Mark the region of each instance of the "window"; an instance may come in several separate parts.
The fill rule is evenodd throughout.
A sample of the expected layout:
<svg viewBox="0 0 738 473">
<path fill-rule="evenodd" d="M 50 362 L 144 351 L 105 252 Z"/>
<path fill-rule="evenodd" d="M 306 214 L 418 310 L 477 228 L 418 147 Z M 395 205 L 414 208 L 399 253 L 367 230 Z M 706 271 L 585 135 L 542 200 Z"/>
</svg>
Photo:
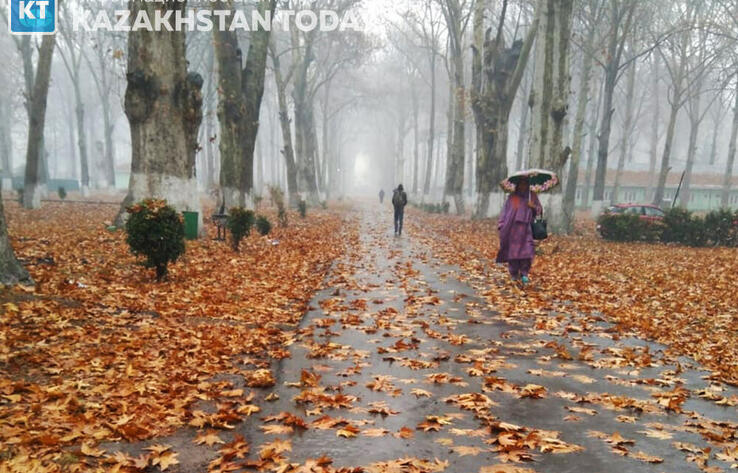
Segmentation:
<svg viewBox="0 0 738 473">
<path fill-rule="evenodd" d="M 625 211 L 625 213 L 635 215 L 642 215 L 643 213 L 642 207 L 638 206 L 633 206 L 635 207 L 628 207 Z"/>
<path fill-rule="evenodd" d="M 653 217 L 662 217 L 664 216 L 664 212 L 662 210 L 652 207 L 644 207 L 645 213 L 646 216 Z"/>
</svg>

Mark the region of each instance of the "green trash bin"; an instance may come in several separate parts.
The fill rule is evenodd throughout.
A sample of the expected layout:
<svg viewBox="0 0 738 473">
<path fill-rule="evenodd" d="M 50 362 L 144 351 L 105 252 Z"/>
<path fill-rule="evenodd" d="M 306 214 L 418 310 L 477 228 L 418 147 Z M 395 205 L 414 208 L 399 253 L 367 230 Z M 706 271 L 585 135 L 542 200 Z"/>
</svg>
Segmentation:
<svg viewBox="0 0 738 473">
<path fill-rule="evenodd" d="M 198 238 L 198 220 L 199 216 L 198 212 L 186 211 L 183 212 L 185 229 L 184 227 L 185 238 L 190 240 L 194 240 Z"/>
</svg>

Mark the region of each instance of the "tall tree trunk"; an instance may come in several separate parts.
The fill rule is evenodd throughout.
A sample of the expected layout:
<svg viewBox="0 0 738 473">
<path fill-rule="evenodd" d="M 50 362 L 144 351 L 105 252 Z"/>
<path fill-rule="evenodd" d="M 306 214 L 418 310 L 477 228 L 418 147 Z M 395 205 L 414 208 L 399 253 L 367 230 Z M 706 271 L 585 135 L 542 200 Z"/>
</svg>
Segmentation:
<svg viewBox="0 0 738 473">
<path fill-rule="evenodd" d="M 104 133 L 104 145 L 106 177 L 109 187 L 114 189 L 116 185 L 115 170 L 115 153 L 113 137 L 114 125 L 112 118 L 110 99 L 109 94 L 104 94 L 102 98 L 103 119 Z"/>
<path fill-rule="evenodd" d="M 653 88 L 652 95 L 654 97 L 653 116 L 651 126 L 649 170 L 647 195 L 647 199 L 652 200 L 654 197 L 655 175 L 656 165 L 658 158 L 659 124 L 661 115 L 660 106 L 661 104 L 659 90 L 659 64 L 657 55 L 653 55 L 652 62 L 653 69 L 652 74 L 653 79 L 652 84 Z"/>
<path fill-rule="evenodd" d="M 683 208 L 687 208 L 689 204 L 691 195 L 691 185 L 694 163 L 696 158 L 697 144 L 702 116 L 700 109 L 700 104 L 701 84 L 696 84 L 697 89 L 693 93 L 690 99 L 690 128 L 689 141 L 687 153 L 687 161 L 685 171 L 685 175 L 682 188 L 680 191 L 680 204 Z"/>
<path fill-rule="evenodd" d="M 242 64 L 243 58 L 235 31 L 221 31 L 214 28 L 215 48 L 219 69 L 219 87 L 220 97 L 218 111 L 220 126 L 220 152 L 221 162 L 220 183 L 223 203 L 228 207 L 237 206 L 252 207 L 253 203 L 251 197 L 254 181 L 254 154 L 259 126 L 259 118 L 263 94 L 266 63 L 270 33 L 270 29 L 260 28 L 252 33 L 245 64 Z M 267 11 L 274 12 L 276 0 L 261 0 L 257 6 L 263 18 Z M 221 8 L 233 9 L 232 4 L 219 0 Z"/>
<path fill-rule="evenodd" d="M 593 210 L 598 213 L 604 197 L 611 129 L 612 129 L 613 103 L 613 98 L 619 75 L 622 55 L 626 40 L 630 33 L 634 15 L 636 2 L 631 2 L 627 4 L 611 1 L 611 24 L 609 29 L 606 62 L 604 68 L 605 79 L 603 112 L 599 129 L 599 145 L 593 199 L 598 205 L 593 205 Z M 624 12 L 620 7 L 625 8 Z"/>
<path fill-rule="evenodd" d="M 265 75 L 268 51 L 270 40 L 271 29 L 260 28 L 251 33 L 246 63 L 241 75 L 241 87 L 244 98 L 244 108 L 245 132 L 243 141 L 241 175 L 239 192 L 242 199 L 246 200 L 246 196 L 250 196 L 253 190 L 254 154 L 259 125 L 261 107 L 264 91 Z M 276 0 L 259 0 L 258 9 L 261 17 L 272 17 L 276 7 Z"/>
<path fill-rule="evenodd" d="M 435 130 L 436 108 L 436 50 L 430 51 L 430 71 L 431 77 L 430 94 L 431 92 L 429 119 L 429 126 L 427 152 L 425 180 L 424 182 L 423 195 L 426 196 L 430 193 L 431 180 L 434 157 Z"/>
<path fill-rule="evenodd" d="M 680 107 L 677 99 L 673 104 L 672 102 L 669 120 L 667 126 L 664 147 L 661 160 L 661 164 L 659 176 L 653 202 L 656 205 L 661 205 L 663 201 L 666 182 L 668 174 L 671 169 L 670 164 L 671 150 L 673 142 L 678 114 L 678 112 Z"/>
<path fill-rule="evenodd" d="M 508 127 L 510 113 L 527 64 L 538 27 L 538 18 L 534 20 L 527 34 L 525 41 L 515 41 L 509 48 L 505 47 L 502 32 L 507 2 L 504 2 L 497 38 L 484 40 L 484 48 L 480 48 L 481 34 L 481 17 L 483 9 L 479 8 L 475 12 L 475 46 L 473 51 L 472 109 L 475 118 L 477 133 L 476 178 L 477 202 L 474 218 L 484 218 L 488 215 L 490 194 L 498 191 L 498 183 L 507 175 L 507 159 Z"/>
<path fill-rule="evenodd" d="M 128 33 L 127 85 L 124 108 L 130 125 L 132 154 L 131 171 L 128 193 L 116 222 L 121 226 L 126 218 L 126 206 L 146 198 L 162 198 L 179 211 L 191 211 L 198 212 L 202 224 L 201 206 L 195 171 L 198 130 L 202 119 L 202 102 L 201 89 L 203 81 L 200 75 L 193 72 L 188 73 L 184 31 L 151 31 L 139 30 Z M 131 18 L 136 18 L 140 11 L 145 11 L 150 18 L 169 10 L 183 15 L 187 7 L 186 1 L 169 0 L 155 3 L 141 2 L 130 2 Z"/>
<path fill-rule="evenodd" d="M 575 218 L 576 194 L 582 152 L 585 138 L 584 127 L 591 88 L 593 64 L 594 57 L 589 53 L 593 45 L 596 28 L 590 27 L 583 51 L 582 68 L 579 82 L 581 86 L 575 119 L 573 148 L 564 197 L 564 212 L 568 223 L 567 234 L 572 232 Z"/>
<path fill-rule="evenodd" d="M 273 45 L 270 45 L 273 64 L 275 81 L 277 86 L 277 91 L 279 112 L 280 126 L 282 134 L 283 146 L 282 153 L 285 159 L 287 178 L 287 185 L 289 193 L 289 204 L 293 206 L 297 205 L 298 197 L 297 167 L 295 161 L 289 113 L 287 102 L 286 88 L 287 86 L 283 78 L 281 69 L 279 56 L 274 49 Z"/>
<path fill-rule="evenodd" d="M 75 113 L 77 129 L 77 144 L 80 158 L 81 168 L 81 191 L 83 196 L 89 195 L 90 181 L 90 177 L 89 162 L 87 150 L 87 138 L 85 126 L 84 111 L 84 105 L 82 101 L 82 97 L 79 82 L 75 81 L 74 85 L 75 107 Z"/>
<path fill-rule="evenodd" d="M 530 131 L 529 118 L 530 107 L 528 103 L 528 98 L 531 94 L 533 81 L 531 77 L 527 82 L 523 90 L 521 104 L 521 113 L 518 138 L 516 148 L 516 152 L 515 171 L 522 170 L 524 165 L 525 144 Z"/>
<path fill-rule="evenodd" d="M 726 166 L 726 170 L 724 174 L 721 197 L 721 207 L 728 208 L 730 203 L 730 196 L 732 179 L 736 153 L 736 143 L 738 136 L 738 85 L 737 83 L 735 94 L 735 101 L 733 109 L 733 118 Z"/>
<path fill-rule="evenodd" d="M 416 88 L 412 86 L 411 90 L 412 98 L 413 120 L 413 170 L 412 193 L 417 196 L 418 192 L 419 156 L 419 102 Z"/>
<path fill-rule="evenodd" d="M 245 100 L 242 90 L 242 54 L 236 33 L 215 28 L 213 32 L 214 36 L 214 50 L 218 66 L 218 106 L 217 111 L 220 133 L 219 141 L 220 171 L 219 182 L 221 195 L 219 205 L 224 205 L 226 209 L 237 206 L 245 206 L 245 196 L 241 193 L 244 163 L 243 158 L 247 125 Z M 227 9 L 233 11 L 233 5 L 221 0 L 216 4 L 218 9 Z"/>
<path fill-rule="evenodd" d="M 7 286 L 13 286 L 18 283 L 29 284 L 34 284 L 28 273 L 18 261 L 9 240 L 7 227 L 2 199 L 0 199 L 0 284 Z"/>
<path fill-rule="evenodd" d="M 464 70 L 463 51 L 458 52 L 454 51 L 453 84 L 453 105 L 454 109 L 452 117 L 453 129 L 450 151 L 447 157 L 447 164 L 445 194 L 453 196 L 457 215 L 464 214 L 464 203 L 463 190 L 464 178 L 465 136 L 466 92 L 464 78 Z"/>
<path fill-rule="evenodd" d="M 709 158 L 708 162 L 710 166 L 715 165 L 716 161 L 717 153 L 717 140 L 719 132 L 721 127 L 721 123 L 714 123 L 711 140 Z"/>
<path fill-rule="evenodd" d="M 618 202 L 621 179 L 625 164 L 626 159 L 631 148 L 630 143 L 633 141 L 631 135 L 634 131 L 633 126 L 635 81 L 636 71 L 635 62 L 629 66 L 626 90 L 625 118 L 620 145 L 621 147 L 618 162 L 614 185 L 611 196 L 611 204 L 613 205 Z"/>
<path fill-rule="evenodd" d="M 11 119 L 11 107 L 8 99 L 3 90 L 0 94 L 0 116 L 2 117 L 0 123 L 0 166 L 2 166 L 2 171 L 0 174 L 0 178 L 4 179 L 8 179 L 12 178 L 12 148 Z"/>
<path fill-rule="evenodd" d="M 462 7 L 458 0 L 445 0 L 441 5 L 448 32 L 449 46 L 449 69 L 452 92 L 450 96 L 449 112 L 453 109 L 453 114 L 449 113 L 449 118 L 452 120 L 447 157 L 446 176 L 444 191 L 444 200 L 449 195 L 453 197 L 457 214 L 462 215 L 464 211 L 464 199 L 463 194 L 464 176 L 466 108 L 466 92 L 464 64 L 464 23 Z"/>
<path fill-rule="evenodd" d="M 589 209 L 590 201 L 590 197 L 592 189 L 592 176 L 597 156 L 596 156 L 599 139 L 597 128 L 599 122 L 599 118 L 604 99 L 603 94 L 604 84 L 604 80 L 601 80 L 597 96 L 598 98 L 596 107 L 592 109 L 590 117 L 588 121 L 589 125 L 589 145 L 587 153 L 587 164 L 585 174 L 585 181 L 583 187 L 582 206 Z"/>
<path fill-rule="evenodd" d="M 41 207 L 41 200 L 42 188 L 41 183 L 42 169 L 45 151 L 44 146 L 44 129 L 46 113 L 48 92 L 50 80 L 52 59 L 55 43 L 56 35 L 44 35 L 40 47 L 35 79 L 33 81 L 33 94 L 30 99 L 28 140 L 27 151 L 23 202 L 24 208 L 33 209 Z"/>
<path fill-rule="evenodd" d="M 310 66 L 314 59 L 313 44 L 315 31 L 308 32 L 305 37 L 305 43 L 301 46 L 298 31 L 293 29 L 292 40 L 295 74 L 295 81 L 293 91 L 293 95 L 295 114 L 295 147 L 298 169 L 298 186 L 300 192 L 306 192 L 310 201 L 317 202 L 318 198 L 317 194 L 315 152 L 312 142 L 313 125 L 312 110 L 313 104 L 308 89 L 308 74 Z M 304 46 L 304 52 L 299 52 Z"/>
<path fill-rule="evenodd" d="M 571 31 L 573 0 L 539 0 L 538 11 L 540 27 L 538 31 L 538 47 L 536 53 L 536 73 L 533 88 L 541 94 L 533 99 L 532 118 L 533 117 L 530 166 L 553 170 L 560 176 L 571 151 L 569 146 L 563 147 L 563 131 L 567 123 L 570 76 L 569 71 L 569 48 Z M 569 226 L 563 207 L 563 194 L 560 185 L 549 192 L 547 214 L 550 227 L 553 231 L 562 232 L 567 230 Z"/>
<path fill-rule="evenodd" d="M 451 164 L 451 157 L 453 153 L 455 128 L 454 124 L 455 104 L 455 89 L 453 81 L 449 82 L 448 101 L 446 129 L 446 142 L 445 167 L 443 190 L 443 202 L 445 203 L 449 195 L 448 181 L 449 177 L 449 167 Z M 437 167 L 437 171 L 440 175 L 441 170 L 440 163 Z"/>
<path fill-rule="evenodd" d="M 319 182 L 319 177 L 321 174 L 321 164 L 320 160 L 314 111 L 314 102 L 310 97 L 304 110 L 305 128 L 305 145 L 306 161 L 309 165 L 311 180 L 311 185 L 314 191 L 309 193 L 312 203 L 317 203 L 320 198 L 321 188 Z"/>
</svg>

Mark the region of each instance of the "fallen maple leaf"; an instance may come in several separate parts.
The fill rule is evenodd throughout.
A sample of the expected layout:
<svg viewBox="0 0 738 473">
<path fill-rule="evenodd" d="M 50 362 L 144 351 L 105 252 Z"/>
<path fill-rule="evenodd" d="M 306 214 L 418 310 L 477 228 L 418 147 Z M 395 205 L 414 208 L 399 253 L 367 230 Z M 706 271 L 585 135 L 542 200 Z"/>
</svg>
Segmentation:
<svg viewBox="0 0 738 473">
<path fill-rule="evenodd" d="M 199 433 L 195 439 L 195 443 L 199 445 L 205 444 L 209 446 L 212 446 L 216 444 L 226 443 L 218 436 L 217 431 L 213 430 L 209 430 L 205 433 Z"/>
</svg>

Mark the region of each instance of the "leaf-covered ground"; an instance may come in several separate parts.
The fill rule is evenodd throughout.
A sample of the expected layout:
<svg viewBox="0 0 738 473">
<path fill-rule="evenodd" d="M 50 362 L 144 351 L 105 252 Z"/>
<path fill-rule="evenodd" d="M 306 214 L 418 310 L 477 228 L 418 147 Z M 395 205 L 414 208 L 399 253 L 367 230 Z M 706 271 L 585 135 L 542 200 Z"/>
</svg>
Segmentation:
<svg viewBox="0 0 738 473">
<path fill-rule="evenodd" d="M 602 313 L 610 320 L 617 322 L 619 329 L 659 341 L 669 346 L 672 353 L 689 355 L 714 371 L 717 378 L 734 385 L 738 384 L 738 251 L 733 248 L 693 248 L 667 245 L 605 242 L 595 236 L 593 230 L 594 222 L 582 223 L 578 237 L 553 237 L 540 245 L 533 271 L 535 291 L 527 291 L 523 307 L 517 298 L 508 299 L 491 292 L 488 299 L 506 313 L 529 314 L 551 310 L 571 313 L 572 309 L 586 313 Z M 493 265 L 499 244 L 495 221 L 472 222 L 452 217 L 436 218 L 417 214 L 427 229 L 443 239 L 443 244 L 434 247 L 446 260 L 461 265 L 471 273 L 480 273 L 485 265 Z"/>
<path fill-rule="evenodd" d="M 174 266 L 170 282 L 160 284 L 126 252 L 121 235 L 105 233 L 98 223 L 110 217 L 110 208 L 50 207 L 32 215 L 9 206 L 14 244 L 40 284 L 36 294 L 14 294 L 0 319 L 0 473 L 28 471 L 407 473 L 452 472 L 723 472 L 738 468 L 738 390 L 727 384 L 731 371 L 714 364 L 689 343 L 675 343 L 676 334 L 651 333 L 639 321 L 639 290 L 650 247 L 610 245 L 589 237 L 552 239 L 543 245 L 533 273 L 535 284 L 524 291 L 509 283 L 503 269 L 493 265 L 496 241 L 493 225 L 409 212 L 407 236 L 392 238 L 390 207 L 319 213 L 267 238 L 251 237 L 237 256 L 223 244 L 205 240 L 190 244 L 186 260 Z M 669 316 L 698 301 L 686 297 L 691 280 L 669 281 L 684 306 L 671 308 L 655 290 L 644 293 L 650 304 L 658 303 L 664 313 L 651 328 L 672 322 L 676 333 L 682 318 Z M 702 250 L 659 248 L 663 255 L 693 255 L 694 275 L 704 266 Z M 728 342 L 733 335 L 703 328 L 698 347 Z M 591 264 L 607 255 L 621 258 L 606 268 Z M 729 332 L 733 319 L 711 325 Z M 716 304 L 732 316 L 732 306 L 720 299 Z M 705 324 L 712 306 L 702 303 Z M 633 310 L 630 322 L 617 313 Z M 668 265 L 656 259 L 653 265 L 667 271 Z M 616 296 L 630 294 L 627 304 Z"/>
<path fill-rule="evenodd" d="M 47 204 L 39 211 L 23 211 L 14 203 L 7 203 L 6 209 L 13 245 L 37 283 L 35 294 L 4 294 L 5 303 L 0 321 L 0 456 L 0 471 L 32 471 L 36 467 L 75 463 L 75 458 L 103 440 L 133 441 L 166 435 L 191 420 L 193 404 L 204 399 L 230 399 L 237 395 L 228 381 L 215 381 L 212 376 L 225 373 L 242 376 L 250 386 L 272 385 L 271 363 L 286 356 L 285 348 L 290 328 L 300 320 L 313 293 L 321 285 L 329 266 L 356 237 L 356 230 L 335 214 L 319 213 L 304 221 L 293 215 L 289 228 L 278 228 L 267 238 L 253 236 L 242 242 L 240 255 L 232 252 L 227 244 L 207 239 L 188 243 L 186 256 L 170 268 L 169 282 L 155 284 L 152 270 L 143 267 L 128 251 L 123 232 L 109 233 L 102 223 L 113 219 L 117 205 Z M 224 425 L 238 421 L 235 414 L 214 422 Z"/>
</svg>

